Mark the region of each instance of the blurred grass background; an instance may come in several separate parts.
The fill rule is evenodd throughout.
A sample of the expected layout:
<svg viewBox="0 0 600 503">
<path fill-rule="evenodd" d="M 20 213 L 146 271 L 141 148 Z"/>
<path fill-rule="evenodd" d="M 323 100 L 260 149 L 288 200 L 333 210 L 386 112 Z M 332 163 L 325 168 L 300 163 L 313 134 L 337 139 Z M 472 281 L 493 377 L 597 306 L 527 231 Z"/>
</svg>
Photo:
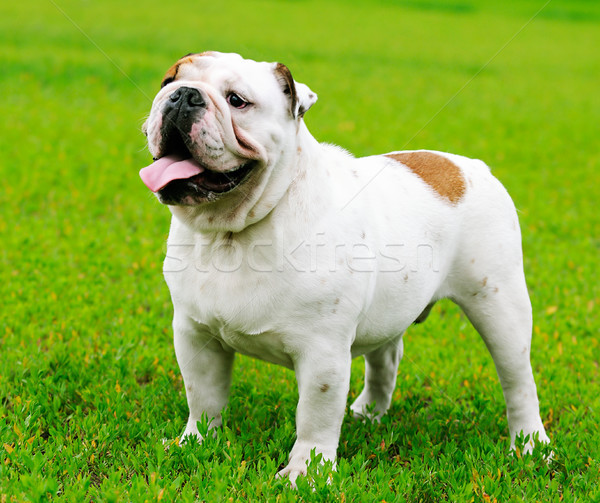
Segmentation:
<svg viewBox="0 0 600 503">
<path fill-rule="evenodd" d="M 0 323 L 0 495 L 39 502 L 52 495 L 67 500 L 109 501 L 162 498 L 238 499 L 301 498 L 317 501 L 347 500 L 428 501 L 508 500 L 598 497 L 600 438 L 598 433 L 600 221 L 597 210 L 599 154 L 600 4 L 587 0 L 515 1 L 311 1 L 143 2 L 37 0 L 0 4 L 0 129 L 0 294 L 3 301 Z M 305 119 L 314 136 L 363 156 L 406 148 L 432 148 L 484 159 L 510 192 L 521 214 L 528 281 L 536 318 L 532 357 L 544 416 L 557 452 L 555 468 L 517 465 L 505 455 L 508 445 L 503 399 L 493 365 L 480 340 L 453 305 L 438 305 L 426 325 L 409 330 L 394 408 L 382 426 L 345 423 L 340 450 L 340 482 L 313 493 L 288 493 L 271 478 L 292 445 L 296 382 L 288 371 L 244 358 L 238 359 L 230 409 L 222 435 L 206 448 L 163 451 L 160 439 L 179 435 L 188 412 L 171 344 L 171 303 L 160 272 L 169 217 L 140 181 L 136 172 L 150 161 L 140 129 L 165 70 L 183 54 L 211 49 L 236 52 L 257 60 L 282 61 L 320 97 Z M 356 361 L 351 395 L 361 390 L 362 363 Z M 237 471 L 243 459 L 248 470 Z"/>
</svg>

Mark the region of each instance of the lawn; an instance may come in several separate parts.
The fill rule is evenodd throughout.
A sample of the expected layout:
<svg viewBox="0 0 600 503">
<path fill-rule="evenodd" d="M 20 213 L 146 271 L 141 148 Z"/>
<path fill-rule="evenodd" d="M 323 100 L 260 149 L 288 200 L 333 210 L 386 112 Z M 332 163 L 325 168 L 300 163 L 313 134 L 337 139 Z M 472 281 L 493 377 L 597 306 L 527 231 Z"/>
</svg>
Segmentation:
<svg viewBox="0 0 600 503">
<path fill-rule="evenodd" d="M 1 109 L 0 281 L 0 501 L 416 501 L 600 501 L 600 315 L 600 218 L 598 213 L 600 154 L 600 4 L 583 0 L 492 0 L 262 1 L 195 2 L 35 0 L 0 4 Z M 337 473 L 311 469 L 312 487 L 304 479 L 296 492 L 274 477 L 293 445 L 296 384 L 291 371 L 243 357 L 237 357 L 231 398 L 222 429 L 202 445 L 165 448 L 162 439 L 175 439 L 183 430 L 188 410 L 171 340 L 171 302 L 161 271 L 170 216 L 141 183 L 137 171 L 151 161 L 140 128 L 165 71 L 180 55 L 210 49 L 239 52 L 254 59 L 283 62 L 320 97 L 305 119 L 317 139 L 340 144 L 360 156 L 408 148 L 432 148 L 485 159 L 512 195 L 520 212 L 527 278 L 534 309 L 533 363 L 544 421 L 552 441 L 554 460 L 548 466 L 540 452 L 529 457 L 511 456 L 502 394 L 491 358 L 461 312 L 452 303 L 439 303 L 426 323 L 408 330 L 393 406 L 381 424 L 360 423 L 347 416 L 343 426 Z M 354 361 L 350 401 L 361 391 L 363 363 Z"/>
</svg>

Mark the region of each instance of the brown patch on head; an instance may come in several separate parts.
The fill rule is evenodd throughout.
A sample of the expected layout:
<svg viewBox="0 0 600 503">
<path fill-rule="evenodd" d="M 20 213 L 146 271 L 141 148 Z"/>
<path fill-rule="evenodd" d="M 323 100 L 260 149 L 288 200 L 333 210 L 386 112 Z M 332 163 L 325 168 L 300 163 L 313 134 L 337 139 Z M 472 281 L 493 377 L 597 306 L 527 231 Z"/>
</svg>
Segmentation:
<svg viewBox="0 0 600 503">
<path fill-rule="evenodd" d="M 324 384 L 320 386 L 320 391 L 324 393 L 328 391 L 330 387 L 327 383 Z"/>
<path fill-rule="evenodd" d="M 189 63 L 193 61 L 193 55 L 189 54 L 179 59 L 166 73 L 161 83 L 161 88 L 162 88 L 174 81 L 177 77 L 179 70 L 180 66 L 186 63 Z"/>
<path fill-rule="evenodd" d="M 161 83 L 161 88 L 176 80 L 179 69 L 181 65 L 189 63 L 193 63 L 196 58 L 204 56 L 209 56 L 215 53 L 209 51 L 199 53 L 190 53 L 184 56 L 177 61 L 166 73 Z"/>
<path fill-rule="evenodd" d="M 181 63 L 177 62 L 167 71 L 161 83 L 161 89 L 175 80 L 179 69 L 180 64 Z"/>
<path fill-rule="evenodd" d="M 464 177 L 459 167 L 447 158 L 436 153 L 423 151 L 417 151 L 415 152 L 410 152 L 391 154 L 387 154 L 386 157 L 403 164 L 409 168 L 432 188 L 442 197 L 446 199 L 453 204 L 457 204 L 463 196 L 466 189 Z"/>
</svg>

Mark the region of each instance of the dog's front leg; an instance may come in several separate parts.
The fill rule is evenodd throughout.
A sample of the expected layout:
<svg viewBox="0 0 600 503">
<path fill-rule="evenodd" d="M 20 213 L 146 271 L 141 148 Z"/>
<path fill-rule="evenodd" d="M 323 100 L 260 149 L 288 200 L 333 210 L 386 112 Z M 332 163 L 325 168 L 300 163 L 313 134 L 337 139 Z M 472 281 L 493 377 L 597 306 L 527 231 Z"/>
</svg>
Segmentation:
<svg viewBox="0 0 600 503">
<path fill-rule="evenodd" d="M 197 427 L 197 422 L 206 414 L 212 429 L 222 424 L 221 412 L 227 404 L 231 380 L 231 372 L 233 363 L 234 353 L 225 351 L 222 345 L 198 324 L 184 316 L 180 316 L 176 314 L 174 320 L 174 343 L 177 360 L 183 377 L 189 410 L 189 416 L 182 440 L 191 435 L 195 435 L 200 442 L 202 438 Z"/>
<path fill-rule="evenodd" d="M 351 356 L 349 347 L 343 350 L 316 348 L 312 348 L 295 361 L 295 369 L 299 393 L 299 399 L 296 415 L 296 424 L 297 438 L 291 452 L 288 465 L 278 473 L 278 477 L 287 476 L 294 486 L 297 476 L 307 474 L 307 463 L 310 459 L 311 450 L 315 449 L 316 454 L 322 454 L 323 461 L 331 460 L 335 462 L 336 455 L 349 387 Z"/>
</svg>

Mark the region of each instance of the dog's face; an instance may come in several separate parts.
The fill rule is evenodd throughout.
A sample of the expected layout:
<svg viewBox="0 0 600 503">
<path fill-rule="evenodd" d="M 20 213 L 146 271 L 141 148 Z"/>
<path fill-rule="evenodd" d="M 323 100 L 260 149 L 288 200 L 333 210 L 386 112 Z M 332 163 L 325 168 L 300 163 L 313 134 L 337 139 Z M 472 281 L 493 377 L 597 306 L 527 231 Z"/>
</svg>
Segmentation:
<svg viewBox="0 0 600 503">
<path fill-rule="evenodd" d="M 238 55 L 210 52 L 185 56 L 169 69 L 154 100 L 150 114 L 143 128 L 148 140 L 149 149 L 156 162 L 140 172 L 143 181 L 158 196 L 160 201 L 171 206 L 184 206 L 196 208 L 196 213 L 207 213 L 205 207 L 214 203 L 234 209 L 248 199 L 257 200 L 267 180 L 283 161 L 286 153 L 293 145 L 299 122 L 306 111 L 316 100 L 316 95 L 305 86 L 294 81 L 286 66 L 276 63 L 260 63 L 242 58 Z"/>
</svg>

